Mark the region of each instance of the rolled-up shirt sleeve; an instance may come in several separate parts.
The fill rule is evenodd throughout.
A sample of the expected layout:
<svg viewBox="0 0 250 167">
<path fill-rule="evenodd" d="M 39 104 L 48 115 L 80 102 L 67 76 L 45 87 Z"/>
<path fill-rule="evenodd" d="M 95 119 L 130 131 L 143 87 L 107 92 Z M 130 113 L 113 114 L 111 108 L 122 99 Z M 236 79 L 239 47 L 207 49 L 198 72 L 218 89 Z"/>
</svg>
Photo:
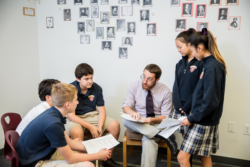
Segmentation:
<svg viewBox="0 0 250 167">
<path fill-rule="evenodd" d="M 169 90 L 168 93 L 167 91 L 163 98 L 161 109 L 161 115 L 165 115 L 166 117 L 170 117 L 170 115 L 172 108 L 172 94 Z"/>
<path fill-rule="evenodd" d="M 135 100 L 136 88 L 136 84 L 134 83 L 132 83 L 129 88 L 127 94 L 125 98 L 125 100 L 122 107 L 123 109 L 126 105 L 127 106 L 133 109 L 135 106 Z"/>
</svg>

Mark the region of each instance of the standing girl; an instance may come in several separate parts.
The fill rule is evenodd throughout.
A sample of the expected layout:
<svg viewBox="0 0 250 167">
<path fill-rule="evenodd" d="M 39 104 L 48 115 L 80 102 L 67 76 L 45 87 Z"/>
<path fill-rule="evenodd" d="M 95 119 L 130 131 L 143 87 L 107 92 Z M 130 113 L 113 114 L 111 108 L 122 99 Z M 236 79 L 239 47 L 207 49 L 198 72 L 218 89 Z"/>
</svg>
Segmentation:
<svg viewBox="0 0 250 167">
<path fill-rule="evenodd" d="M 174 112 L 172 117 L 176 119 L 180 118 L 182 116 L 188 116 L 191 110 L 192 99 L 192 95 L 199 80 L 199 77 L 201 73 L 202 69 L 202 62 L 198 61 L 193 55 L 189 48 L 188 47 L 188 41 L 191 35 L 196 32 L 194 29 L 189 29 L 189 30 L 182 32 L 177 36 L 175 41 L 178 52 L 182 55 L 182 59 L 176 64 L 175 76 L 175 80 L 173 88 L 173 102 L 175 111 Z M 182 137 L 184 135 L 186 131 L 188 126 L 181 126 L 177 131 L 182 134 Z M 190 158 L 190 163 L 192 162 L 192 158 Z"/>
<path fill-rule="evenodd" d="M 181 145 L 180 151 L 177 157 L 181 167 L 190 167 L 189 159 L 192 154 L 196 154 L 200 156 L 202 163 L 202 167 L 212 167 L 211 154 L 215 154 L 219 146 L 219 138 L 218 125 L 222 114 L 224 98 L 225 86 L 225 82 L 227 70 L 225 62 L 218 49 L 212 33 L 205 28 L 203 28 L 201 32 L 197 32 L 191 35 L 188 41 L 190 50 L 197 60 L 202 60 L 203 64 L 203 69 L 198 83 L 193 94 L 192 103 L 191 114 L 184 119 L 181 124 L 183 126 L 187 125 L 188 127 L 187 131 L 184 136 L 184 139 Z"/>
</svg>

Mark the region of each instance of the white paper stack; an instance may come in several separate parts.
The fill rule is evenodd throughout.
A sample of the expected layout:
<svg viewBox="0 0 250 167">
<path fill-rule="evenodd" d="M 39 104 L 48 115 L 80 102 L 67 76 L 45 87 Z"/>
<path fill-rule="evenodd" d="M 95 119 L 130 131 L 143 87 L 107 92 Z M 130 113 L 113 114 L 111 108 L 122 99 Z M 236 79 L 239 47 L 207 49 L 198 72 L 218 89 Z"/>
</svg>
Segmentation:
<svg viewBox="0 0 250 167">
<path fill-rule="evenodd" d="M 128 120 L 131 121 L 141 123 L 145 123 L 145 121 L 141 120 L 139 120 L 137 121 L 132 118 L 131 115 L 130 115 L 123 113 L 122 113 L 121 117 L 123 117 L 123 118 Z"/>
</svg>

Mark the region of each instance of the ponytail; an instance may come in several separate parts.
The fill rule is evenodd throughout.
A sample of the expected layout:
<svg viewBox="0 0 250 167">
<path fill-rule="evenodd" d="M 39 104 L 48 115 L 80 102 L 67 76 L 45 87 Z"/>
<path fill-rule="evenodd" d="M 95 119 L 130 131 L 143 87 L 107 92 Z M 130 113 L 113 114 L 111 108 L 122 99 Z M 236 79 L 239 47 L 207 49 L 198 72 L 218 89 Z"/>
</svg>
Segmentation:
<svg viewBox="0 0 250 167">
<path fill-rule="evenodd" d="M 177 38 L 176 36 L 176 41 L 177 39 L 184 43 L 188 44 L 189 37 L 194 33 L 196 32 L 196 30 L 192 28 L 190 28 L 186 31 L 184 31 L 178 34 Z"/>
<path fill-rule="evenodd" d="M 215 58 L 218 61 L 223 65 L 226 73 L 227 75 L 227 69 L 225 61 L 221 55 L 219 51 L 213 35 L 210 31 L 205 28 L 203 28 L 202 31 L 197 32 L 192 34 L 188 41 L 188 43 L 189 43 L 196 48 L 200 44 L 202 44 L 206 50 L 208 50 Z"/>
</svg>

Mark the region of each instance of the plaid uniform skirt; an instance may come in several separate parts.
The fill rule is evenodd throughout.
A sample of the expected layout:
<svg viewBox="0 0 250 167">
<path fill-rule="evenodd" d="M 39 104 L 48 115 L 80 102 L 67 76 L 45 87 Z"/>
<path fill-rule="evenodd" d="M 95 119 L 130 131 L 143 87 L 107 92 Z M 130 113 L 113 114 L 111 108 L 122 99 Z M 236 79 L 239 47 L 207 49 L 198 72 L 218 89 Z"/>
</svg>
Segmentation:
<svg viewBox="0 0 250 167">
<path fill-rule="evenodd" d="M 215 154 L 216 152 L 219 148 L 219 136 L 218 125 L 214 126 L 205 126 L 197 124 L 193 124 L 189 126 L 186 133 L 185 133 L 183 141 L 180 148 L 183 151 L 190 154 L 194 154 L 202 156 L 207 156 L 208 158 L 211 154 Z"/>
<path fill-rule="evenodd" d="M 176 111 L 175 109 L 172 115 L 172 118 L 177 119 L 178 119 L 183 116 L 188 116 L 188 114 L 182 113 L 176 113 Z M 184 135 L 186 132 L 188 128 L 188 126 L 182 126 L 176 130 L 178 132 Z"/>
</svg>

